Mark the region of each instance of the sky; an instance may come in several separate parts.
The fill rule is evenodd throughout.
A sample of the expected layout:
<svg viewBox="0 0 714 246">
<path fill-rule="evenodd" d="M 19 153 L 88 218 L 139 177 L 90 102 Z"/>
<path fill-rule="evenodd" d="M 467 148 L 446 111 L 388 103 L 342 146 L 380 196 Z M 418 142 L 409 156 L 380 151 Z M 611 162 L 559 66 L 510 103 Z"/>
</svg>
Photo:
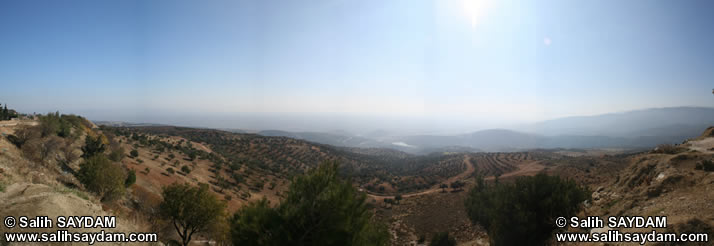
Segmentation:
<svg viewBox="0 0 714 246">
<path fill-rule="evenodd" d="M 421 0 L 194 1 L 172 0 L 135 1 L 131 0 L 4 0 L 0 2 L 0 102 L 25 113 L 58 111 L 83 115 L 91 119 L 175 124 L 229 128 L 277 128 L 296 130 L 317 126 L 335 129 L 346 127 L 424 129 L 472 129 L 545 120 L 566 116 L 589 115 L 656 107 L 693 106 L 714 107 L 714 98 L 710 92 L 714 85 L 714 14 L 714 2 L 705 0 L 679 1 L 651 0 L 599 1 Z"/>
</svg>

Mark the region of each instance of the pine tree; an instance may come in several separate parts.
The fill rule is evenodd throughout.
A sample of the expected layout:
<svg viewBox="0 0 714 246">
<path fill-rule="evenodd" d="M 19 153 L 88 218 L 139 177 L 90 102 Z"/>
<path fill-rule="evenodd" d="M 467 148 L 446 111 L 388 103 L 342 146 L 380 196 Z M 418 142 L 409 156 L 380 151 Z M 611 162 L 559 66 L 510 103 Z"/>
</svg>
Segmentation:
<svg viewBox="0 0 714 246">
<path fill-rule="evenodd" d="M 366 196 L 355 189 L 348 180 L 343 179 L 338 176 L 338 165 L 333 162 L 326 162 L 310 170 L 304 175 L 295 178 L 287 192 L 287 196 L 277 207 L 271 207 L 266 199 L 248 204 L 236 212 L 231 221 L 231 234 L 235 245 L 255 245 L 259 246 L 286 245 L 344 245 L 348 246 L 377 245 L 386 245 L 390 239 L 386 228 L 370 221 L 371 215 L 365 203 Z"/>
<path fill-rule="evenodd" d="M 10 115 L 9 111 L 7 107 L 7 104 L 5 104 L 3 111 L 3 120 L 8 120 L 10 119 Z"/>
<path fill-rule="evenodd" d="M 7 112 L 6 114 L 7 105 L 5 105 L 5 110 L 0 110 L 0 120 L 6 120 L 6 118 Z M 1 103 L 0 106 L 2 105 Z"/>
</svg>

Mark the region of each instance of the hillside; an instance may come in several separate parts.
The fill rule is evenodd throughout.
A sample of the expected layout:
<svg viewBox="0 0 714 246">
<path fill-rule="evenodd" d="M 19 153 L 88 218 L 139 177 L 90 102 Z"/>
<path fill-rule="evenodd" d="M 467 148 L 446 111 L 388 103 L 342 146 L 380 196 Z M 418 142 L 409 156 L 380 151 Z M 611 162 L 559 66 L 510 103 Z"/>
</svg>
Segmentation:
<svg viewBox="0 0 714 246">
<path fill-rule="evenodd" d="M 50 215 L 65 214 L 119 215 L 123 225 L 117 231 L 156 231 L 162 239 L 174 237 L 173 229 L 156 222 L 155 208 L 162 201 L 162 188 L 173 183 L 206 184 L 212 193 L 227 203 L 229 213 L 251 202 L 266 199 L 273 204 L 281 203 L 294 176 L 302 174 L 324 161 L 340 161 L 342 175 L 352 181 L 353 186 L 366 193 L 376 220 L 388 225 L 393 245 L 412 244 L 439 232 L 448 231 L 462 245 L 487 245 L 488 237 L 483 228 L 470 222 L 465 212 L 464 201 L 476 175 L 483 175 L 487 182 L 511 182 L 519 177 L 545 173 L 571 179 L 593 191 L 591 201 L 587 203 L 581 215 L 668 215 L 674 231 L 710 229 L 714 218 L 704 216 L 692 217 L 688 211 L 695 210 L 711 215 L 714 192 L 711 188 L 714 153 L 714 128 L 708 128 L 701 136 L 679 145 L 663 145 L 651 151 L 637 152 L 617 150 L 541 149 L 522 152 L 490 152 L 482 153 L 454 152 L 414 155 L 392 149 L 337 147 L 294 138 L 265 136 L 216 130 L 167 126 L 102 126 L 98 128 L 76 116 L 58 116 L 60 121 L 75 122 L 68 130 L 57 129 L 59 136 L 29 137 L 29 143 L 35 141 L 49 147 L 58 144 L 45 155 L 40 156 L 29 147 L 18 148 L 13 141 L 27 132 L 39 134 L 48 121 L 27 119 L 0 125 L 4 137 L 0 141 L 0 199 L 0 206 L 6 214 L 45 211 Z M 80 169 L 82 149 L 88 137 L 96 137 L 106 144 L 106 153 L 128 173 L 132 170 L 136 173 L 136 182 L 126 188 L 126 194 L 118 200 L 108 201 L 90 191 L 76 176 Z M 203 234 L 197 240 L 210 240 L 211 235 Z M 488 133 L 500 135 L 502 130 Z"/>
<path fill-rule="evenodd" d="M 631 138 L 645 136 L 680 136 L 693 137 L 699 135 L 704 128 L 711 126 L 714 122 L 714 108 L 696 107 L 673 107 L 669 108 L 656 108 L 589 116 L 569 117 L 545 121 L 522 127 L 524 131 L 551 136 L 566 135 L 603 136 Z"/>
<path fill-rule="evenodd" d="M 137 217 L 119 204 L 104 204 L 97 198 L 85 190 L 78 180 L 71 174 L 72 170 L 77 170 L 79 162 L 77 158 L 81 152 L 79 148 L 87 134 L 97 134 L 91 128 L 91 122 L 81 121 L 72 131 L 73 138 L 62 139 L 55 136 L 40 140 L 35 137 L 29 138 L 22 148 L 18 148 L 11 140 L 10 136 L 17 136 L 27 128 L 37 127 L 40 123 L 34 120 L 25 119 L 12 121 L 0 121 L 0 182 L 0 217 L 25 215 L 30 216 L 37 216 L 42 215 L 54 218 L 58 216 L 117 216 L 117 227 L 104 229 L 108 232 L 155 232 L 143 218 Z M 0 229 L 0 234 L 6 232 L 51 232 L 57 229 L 27 229 L 17 228 L 9 229 L 2 225 Z M 45 156 L 37 156 L 36 149 L 32 148 L 37 143 L 42 143 L 45 150 L 52 150 Z M 69 232 L 99 232 L 102 228 L 85 229 L 79 228 L 68 228 Z M 118 243 L 114 245 L 152 245 L 148 243 Z M 68 243 L 65 245 L 87 245 L 87 243 Z M 22 245 L 45 245 L 28 243 Z M 3 237 L 0 244 L 6 245 Z M 41 158 L 36 161 L 35 157 Z"/>
<path fill-rule="evenodd" d="M 714 178 L 713 174 L 714 170 L 714 140 L 710 128 L 698 138 L 679 145 L 663 145 L 650 151 L 623 156 L 612 156 L 592 160 L 593 165 L 588 165 L 591 169 L 583 169 L 582 165 L 554 170 L 555 174 L 578 178 L 588 184 L 592 191 L 592 204 L 587 206 L 581 216 L 598 216 L 602 218 L 618 215 L 667 216 L 666 232 L 689 233 L 708 233 L 710 239 L 709 243 L 695 245 L 711 245 L 711 238 L 714 225 Z M 646 229 L 626 228 L 619 231 L 642 232 Z"/>
</svg>

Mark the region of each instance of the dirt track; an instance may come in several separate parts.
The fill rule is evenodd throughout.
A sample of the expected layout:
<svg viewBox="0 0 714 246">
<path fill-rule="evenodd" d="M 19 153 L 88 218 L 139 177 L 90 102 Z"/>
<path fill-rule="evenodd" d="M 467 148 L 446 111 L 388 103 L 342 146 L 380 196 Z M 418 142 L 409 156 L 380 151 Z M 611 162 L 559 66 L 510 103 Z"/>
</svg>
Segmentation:
<svg viewBox="0 0 714 246">
<path fill-rule="evenodd" d="M 448 179 L 444 183 L 451 183 L 456 181 L 463 180 L 470 176 L 475 170 L 474 164 L 471 162 L 471 158 L 468 156 L 464 156 L 464 162 L 467 163 L 467 167 L 465 171 L 459 174 Z M 402 197 L 411 197 L 424 195 L 442 191 L 442 189 L 438 187 L 439 183 L 428 189 L 420 192 L 412 193 L 402 194 Z M 367 197 L 377 200 L 382 200 L 386 198 L 394 199 L 394 196 L 388 195 L 384 195 L 372 194 L 367 191 Z"/>
<path fill-rule="evenodd" d="M 538 161 L 531 161 L 518 165 L 518 169 L 512 172 L 506 173 L 500 177 L 502 178 L 512 177 L 519 176 L 527 176 L 534 175 L 544 169 L 544 166 Z M 475 167 L 471 160 L 470 156 L 465 156 L 464 160 L 467 164 L 467 169 L 463 172 L 446 180 L 446 181 L 441 183 L 451 183 L 457 181 L 462 181 L 471 176 L 475 170 Z M 402 194 L 402 197 L 410 197 L 419 196 L 443 191 L 438 186 L 440 185 L 438 184 L 426 190 L 418 192 L 412 193 Z M 367 196 L 372 199 L 379 200 L 383 200 L 387 198 L 393 199 L 395 196 L 388 195 L 384 195 L 374 194 L 367 192 Z M 484 178 L 487 180 L 492 180 L 496 177 L 493 176 Z"/>
</svg>

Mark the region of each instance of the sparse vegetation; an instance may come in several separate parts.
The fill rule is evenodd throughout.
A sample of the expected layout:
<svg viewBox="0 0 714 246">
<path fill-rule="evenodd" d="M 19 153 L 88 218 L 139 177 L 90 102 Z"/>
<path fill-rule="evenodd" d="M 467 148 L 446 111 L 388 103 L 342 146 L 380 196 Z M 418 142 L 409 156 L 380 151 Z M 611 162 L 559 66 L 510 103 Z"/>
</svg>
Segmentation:
<svg viewBox="0 0 714 246">
<path fill-rule="evenodd" d="M 40 131 L 38 127 L 34 126 L 23 126 L 21 127 L 15 131 L 14 135 L 10 135 L 8 136 L 8 140 L 19 148 L 21 148 L 25 143 L 31 139 L 38 138 L 40 137 Z"/>
<path fill-rule="evenodd" d="M 63 143 L 62 139 L 56 136 L 49 136 L 44 138 L 35 138 L 31 139 L 22 145 L 22 150 L 24 155 L 29 159 L 35 162 L 40 163 L 44 163 L 48 158 L 50 156 L 58 151 L 60 147 Z"/>
<path fill-rule="evenodd" d="M 681 147 L 670 144 L 659 144 L 653 151 L 653 153 L 672 154 L 677 154 L 685 150 Z"/>
</svg>

